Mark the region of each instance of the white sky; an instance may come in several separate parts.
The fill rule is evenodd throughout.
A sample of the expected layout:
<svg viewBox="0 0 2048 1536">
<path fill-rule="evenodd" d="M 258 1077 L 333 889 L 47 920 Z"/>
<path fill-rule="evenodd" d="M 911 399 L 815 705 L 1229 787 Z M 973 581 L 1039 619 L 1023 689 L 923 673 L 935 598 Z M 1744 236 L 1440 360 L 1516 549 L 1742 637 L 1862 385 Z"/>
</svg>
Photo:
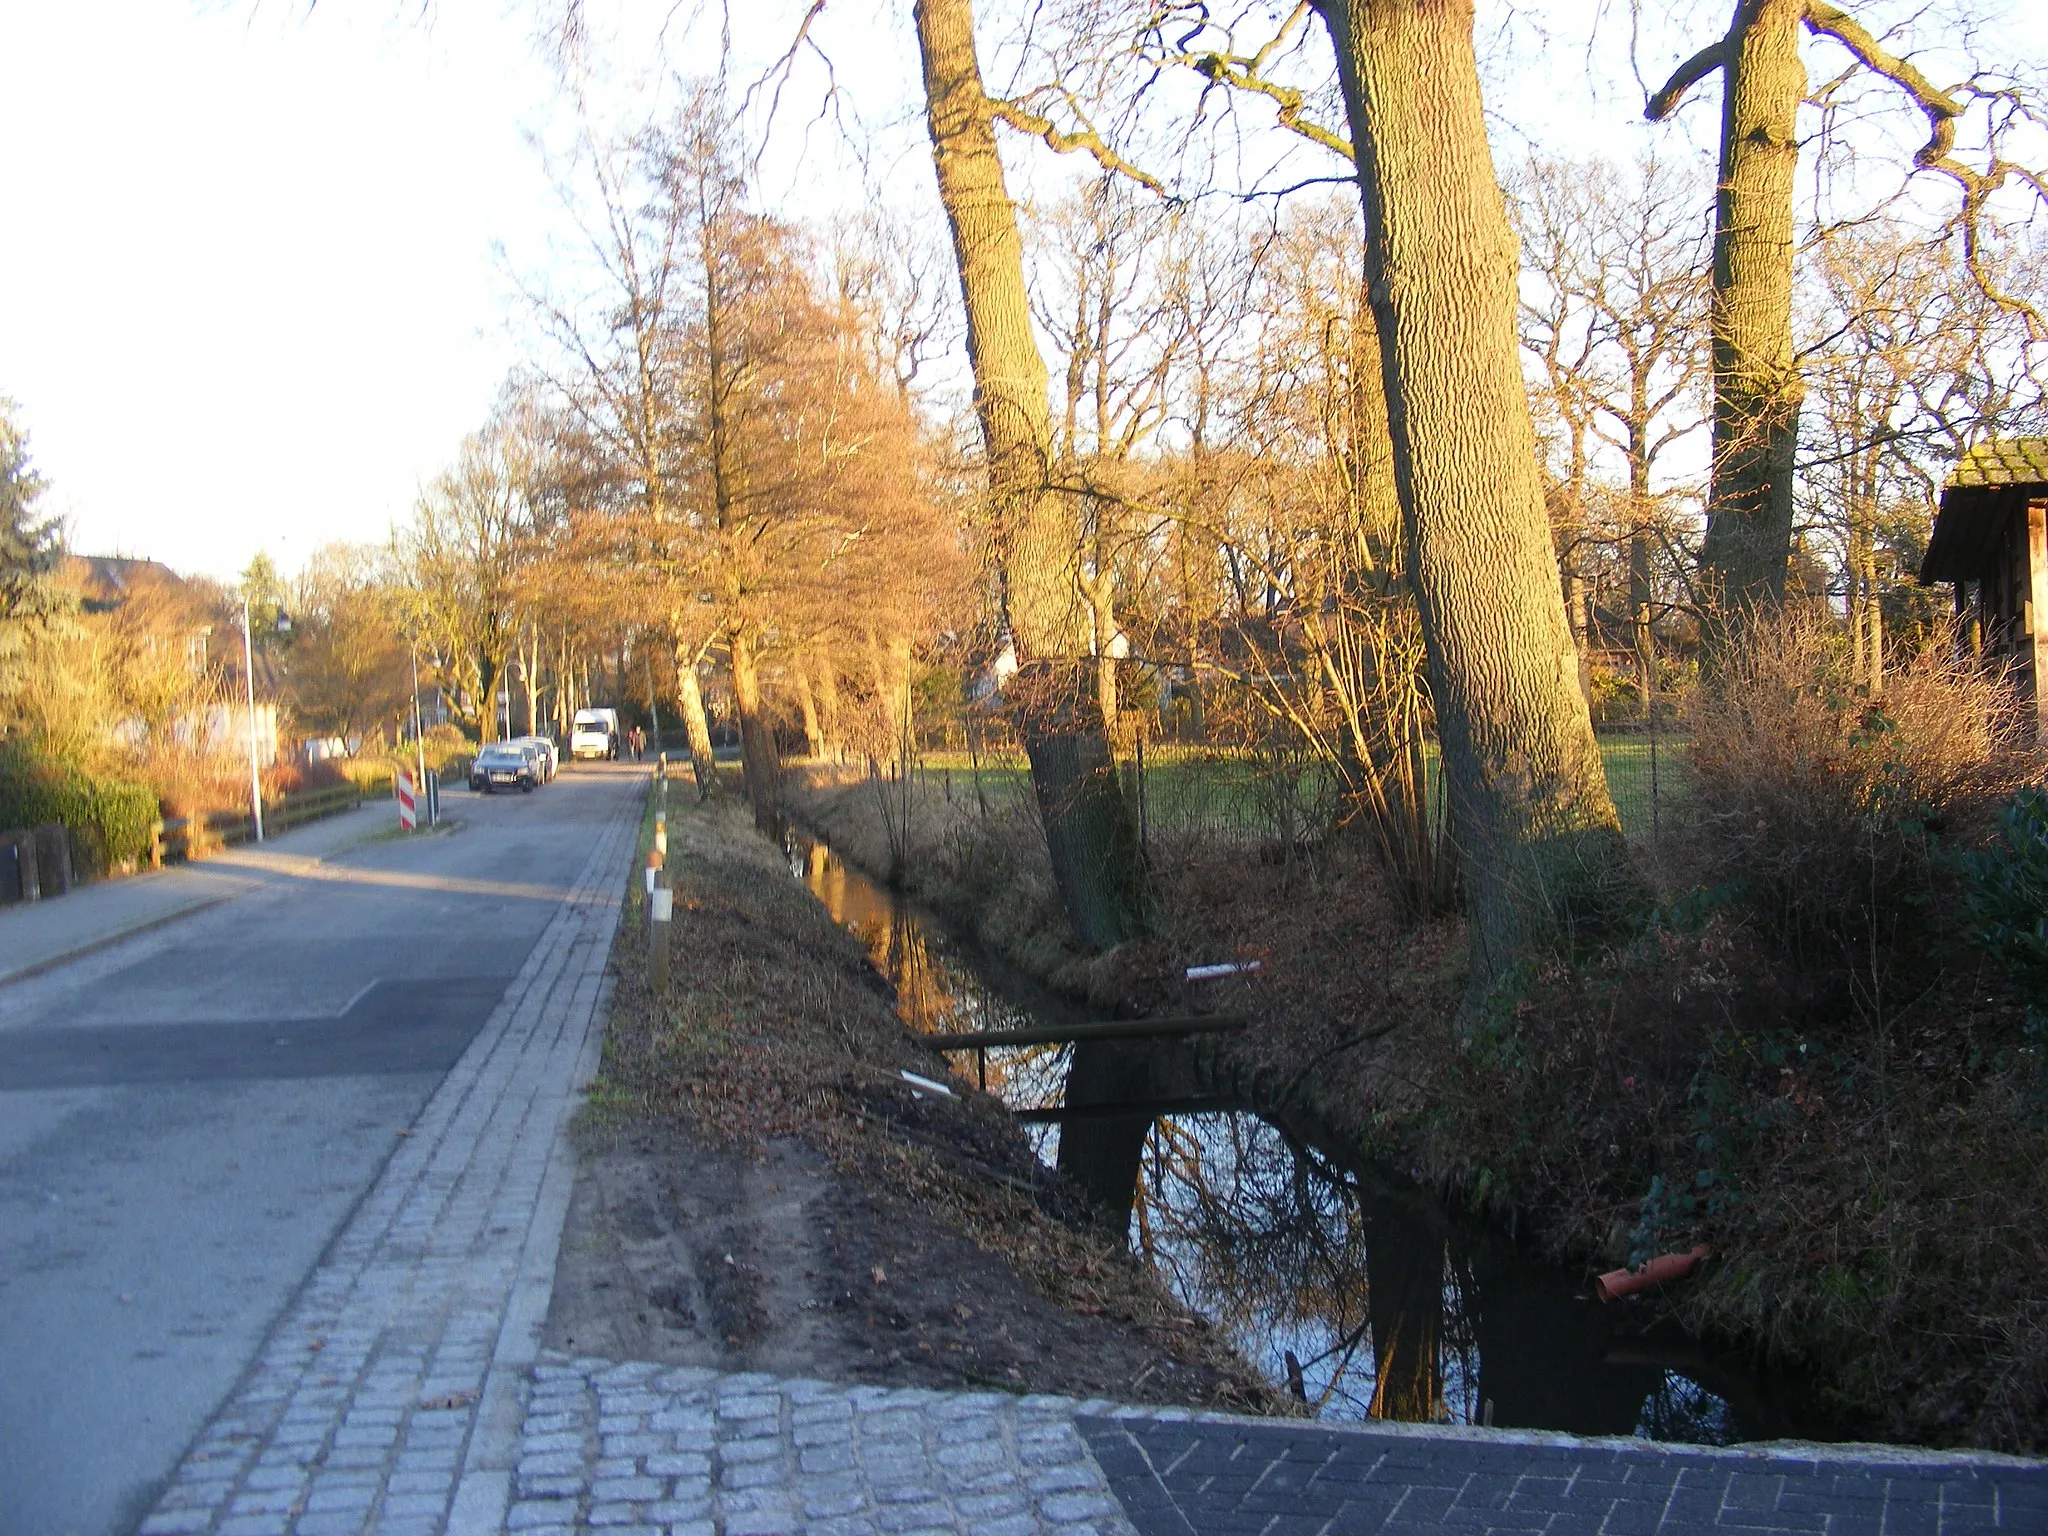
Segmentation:
<svg viewBox="0 0 2048 1536">
<path fill-rule="evenodd" d="M 484 416 L 521 347 L 514 273 L 546 274 L 570 239 L 529 134 L 560 142 L 565 118 L 532 34 L 554 0 L 288 0 L 0 0 L 0 132 L 8 197 L 0 238 L 0 393 L 17 401 L 54 511 L 70 519 L 76 549 L 157 557 L 183 570 L 229 576 L 265 547 L 288 573 L 330 540 L 379 540 Z M 1522 152 L 1521 134 L 1555 152 L 1630 158 L 1653 147 L 1683 153 L 1668 131 L 1645 126 L 1627 64 L 1625 9 L 1611 0 L 1591 59 L 1586 39 L 1600 0 L 1482 0 L 1482 26 L 1504 159 Z M 878 197 L 931 208 L 929 161 L 922 158 L 907 0 L 834 0 L 821 31 L 872 147 L 864 171 L 848 161 L 827 125 L 785 134 L 764 181 L 790 211 L 816 215 Z M 716 56 L 694 43 L 719 21 L 683 0 L 591 0 L 600 57 L 633 59 L 638 77 L 659 79 L 658 59 Z M 1650 0 L 1670 34 L 1644 50 L 1644 69 L 1659 72 L 1725 23 L 1726 0 Z M 787 0 L 732 4 L 738 79 L 784 44 L 789 28 Z M 818 99 L 800 80 L 783 106 L 783 128 L 799 127 Z M 1711 104 L 1688 114 L 1687 137 L 1712 132 Z M 630 94 L 614 72 L 599 94 L 611 102 Z"/>
</svg>

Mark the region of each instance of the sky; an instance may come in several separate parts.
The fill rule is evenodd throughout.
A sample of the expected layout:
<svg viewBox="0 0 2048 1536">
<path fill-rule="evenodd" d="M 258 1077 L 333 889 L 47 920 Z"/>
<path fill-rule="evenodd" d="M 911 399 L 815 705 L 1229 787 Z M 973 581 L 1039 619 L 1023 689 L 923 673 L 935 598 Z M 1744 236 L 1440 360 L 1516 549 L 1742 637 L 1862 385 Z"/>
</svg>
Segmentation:
<svg viewBox="0 0 2048 1536">
<path fill-rule="evenodd" d="M 572 122 L 556 73 L 534 36 L 552 0 L 0 0 L 0 144 L 5 146 L 8 203 L 0 246 L 0 395 L 16 401 L 52 511 L 68 520 L 74 549 L 152 557 L 184 570 L 228 578 L 262 548 L 289 574 L 329 541 L 381 541 L 484 416 L 523 349 L 521 286 L 547 286 L 576 265 L 576 237 L 536 145 L 564 146 Z M 811 216 L 888 199 L 935 214 L 916 98 L 908 0 L 835 0 L 819 29 L 865 153 L 853 158 L 816 111 L 823 66 L 808 56 L 786 95 L 762 184 L 781 205 Z M 1713 110 L 1694 108 L 1676 135 L 1641 123 L 1621 0 L 1482 0 L 1480 30 L 1499 152 L 1700 153 Z M 735 79 L 752 79 L 791 35 L 788 0 L 733 4 L 729 19 L 706 0 L 590 0 L 592 98 L 624 120 L 661 89 L 668 64 L 715 58 L 718 29 L 732 30 Z M 1645 73 L 1658 73 L 1725 23 L 1723 3 L 1673 0 L 1655 9 L 1663 30 L 1643 48 Z"/>
</svg>

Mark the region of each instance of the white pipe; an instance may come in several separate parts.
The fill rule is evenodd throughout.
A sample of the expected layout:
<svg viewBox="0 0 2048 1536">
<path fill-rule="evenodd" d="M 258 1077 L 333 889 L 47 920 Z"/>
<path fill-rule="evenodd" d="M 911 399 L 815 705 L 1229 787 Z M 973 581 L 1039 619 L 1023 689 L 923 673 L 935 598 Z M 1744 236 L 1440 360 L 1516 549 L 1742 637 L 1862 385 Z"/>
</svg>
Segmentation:
<svg viewBox="0 0 2048 1536">
<path fill-rule="evenodd" d="M 1260 969 L 1261 962 L 1253 960 L 1241 963 L 1222 963 L 1188 967 L 1184 978 L 1189 981 L 1216 979 Z"/>
</svg>

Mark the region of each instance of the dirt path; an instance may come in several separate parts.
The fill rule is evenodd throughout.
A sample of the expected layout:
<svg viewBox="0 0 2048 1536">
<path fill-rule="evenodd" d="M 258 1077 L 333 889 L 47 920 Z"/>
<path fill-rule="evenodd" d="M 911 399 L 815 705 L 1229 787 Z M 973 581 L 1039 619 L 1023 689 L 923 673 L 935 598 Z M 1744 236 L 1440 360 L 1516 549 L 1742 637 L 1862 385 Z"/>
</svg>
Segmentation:
<svg viewBox="0 0 2048 1536">
<path fill-rule="evenodd" d="M 956 1080 L 954 1100 L 916 1094 L 896 1076 L 901 1067 L 943 1078 L 945 1066 L 906 1035 L 867 962 L 732 809 L 672 810 L 670 874 L 677 891 L 673 991 L 657 1006 L 636 963 L 622 964 L 602 1072 L 578 1139 L 579 1165 L 547 1328 L 547 1346 L 572 1353 L 899 1385 L 977 1387 L 1284 1412 L 1277 1397 L 1111 1239 L 1082 1227 L 1004 1113 Z M 645 941 L 637 910 L 629 910 L 615 959 L 639 960 Z"/>
</svg>

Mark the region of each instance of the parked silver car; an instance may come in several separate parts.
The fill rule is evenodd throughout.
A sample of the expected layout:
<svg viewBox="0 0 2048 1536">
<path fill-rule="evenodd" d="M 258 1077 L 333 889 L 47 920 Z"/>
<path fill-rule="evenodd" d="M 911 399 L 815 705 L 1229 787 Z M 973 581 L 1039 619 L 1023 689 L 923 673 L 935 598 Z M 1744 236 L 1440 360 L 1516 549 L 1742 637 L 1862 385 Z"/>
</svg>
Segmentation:
<svg viewBox="0 0 2048 1536">
<path fill-rule="evenodd" d="M 559 760 L 557 747 L 551 738 L 540 735 L 529 735 L 511 739 L 511 744 L 533 748 L 541 764 L 541 779 L 542 783 L 551 782 L 557 777 Z"/>
</svg>

